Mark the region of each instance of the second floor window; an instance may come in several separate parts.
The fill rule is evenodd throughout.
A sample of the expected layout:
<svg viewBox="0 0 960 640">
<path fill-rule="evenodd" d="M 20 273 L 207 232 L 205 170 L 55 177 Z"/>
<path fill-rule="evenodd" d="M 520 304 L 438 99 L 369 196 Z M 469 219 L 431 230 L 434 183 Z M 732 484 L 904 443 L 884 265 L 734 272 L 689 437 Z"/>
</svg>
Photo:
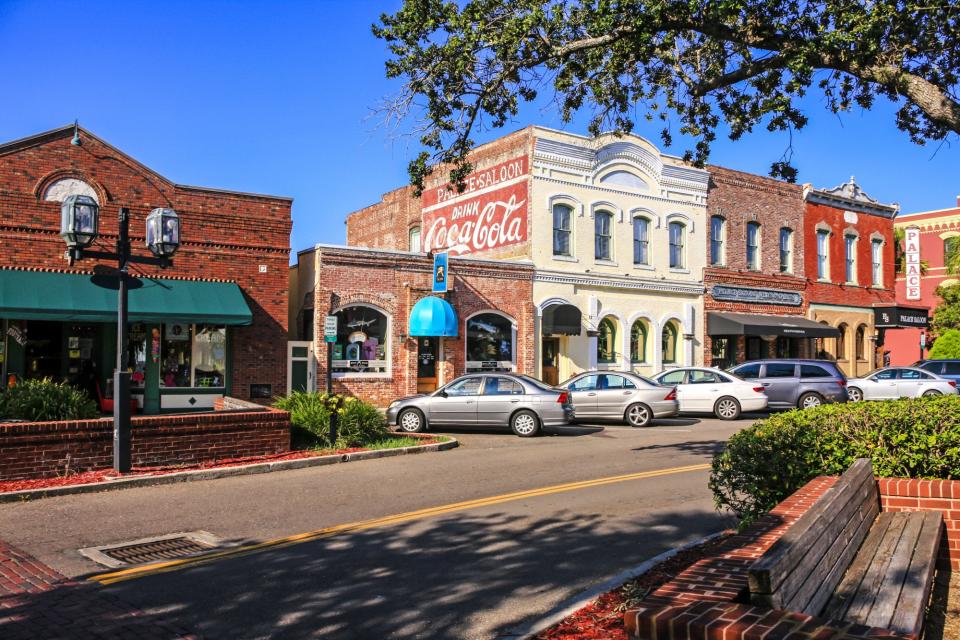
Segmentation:
<svg viewBox="0 0 960 640">
<path fill-rule="evenodd" d="M 829 271 L 829 240 L 830 232 L 825 230 L 817 230 L 817 278 L 823 280 L 828 280 L 830 276 Z"/>
<path fill-rule="evenodd" d="M 760 266 L 760 253 L 759 249 L 760 235 L 760 227 L 759 223 L 753 222 L 748 222 L 747 227 L 746 250 L 747 268 L 753 270 L 759 270 Z"/>
<path fill-rule="evenodd" d="M 711 219 L 710 252 L 710 264 L 714 266 L 724 265 L 724 243 L 725 221 L 721 216 L 713 216 Z"/>
<path fill-rule="evenodd" d="M 570 207 L 558 204 L 553 207 L 553 255 L 570 256 L 571 252 L 570 242 L 571 236 L 571 211 Z"/>
<path fill-rule="evenodd" d="M 648 249 L 649 245 L 648 241 L 649 221 L 644 218 L 638 217 L 633 219 L 633 264 L 645 265 L 649 264 L 649 258 Z"/>
<path fill-rule="evenodd" d="M 782 228 L 780 231 L 779 245 L 780 267 L 780 272 L 785 273 L 793 273 L 793 231 L 788 228 Z"/>
<path fill-rule="evenodd" d="M 409 233 L 409 251 L 414 252 L 421 252 L 421 230 L 419 226 L 410 228 Z"/>
<path fill-rule="evenodd" d="M 872 284 L 875 286 L 882 286 L 883 281 L 882 264 L 882 253 L 883 241 L 879 239 L 874 239 L 871 244 L 871 262 Z"/>
<path fill-rule="evenodd" d="M 856 275 L 856 247 L 857 237 L 848 234 L 845 238 L 845 272 L 846 282 L 853 283 L 857 282 Z"/>
<path fill-rule="evenodd" d="M 669 225 L 669 268 L 680 269 L 685 267 L 684 255 L 685 227 L 682 223 L 672 221 Z"/>
<path fill-rule="evenodd" d="M 596 213 L 595 218 L 595 259 L 600 260 L 611 260 L 611 224 L 612 214 L 601 211 Z"/>
</svg>

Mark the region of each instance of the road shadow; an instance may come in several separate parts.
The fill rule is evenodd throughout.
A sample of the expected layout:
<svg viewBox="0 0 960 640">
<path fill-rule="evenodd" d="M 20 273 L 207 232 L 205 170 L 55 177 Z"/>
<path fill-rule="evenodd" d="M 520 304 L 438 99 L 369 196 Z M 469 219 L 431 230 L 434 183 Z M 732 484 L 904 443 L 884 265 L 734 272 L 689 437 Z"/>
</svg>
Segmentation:
<svg viewBox="0 0 960 640">
<path fill-rule="evenodd" d="M 515 513 L 461 513 L 441 518 L 358 532 L 221 560 L 175 572 L 145 577 L 100 589 L 113 597 L 145 609 L 144 620 L 165 620 L 209 638 L 483 638 L 495 637 L 527 620 L 537 618 L 557 602 L 665 550 L 729 526 L 731 521 L 711 511 L 694 509 L 641 516 L 610 526 L 605 515 L 558 511 L 556 515 L 533 520 Z M 29 601 L 3 611 L 27 628 L 56 606 L 62 596 L 55 591 L 31 596 Z M 85 612 L 85 627 L 107 623 L 95 609 Z"/>
<path fill-rule="evenodd" d="M 538 437 L 544 437 L 559 436 L 563 437 L 572 436 L 574 437 L 594 434 L 604 430 L 604 426 L 594 425 L 581 425 L 577 424 L 560 427 L 555 427 L 542 431 Z M 433 433 L 439 435 L 466 435 L 473 434 L 506 435 L 516 437 L 518 440 L 522 439 L 514 435 L 509 429 L 492 427 L 476 428 L 469 428 L 465 427 L 461 428 L 444 426 L 442 430 L 431 431 L 428 433 Z"/>
<path fill-rule="evenodd" d="M 724 440 L 701 440 L 699 441 L 691 441 L 648 445 L 632 448 L 631 451 L 641 452 L 646 451 L 669 450 L 680 452 L 689 453 L 699 456 L 711 457 L 722 451 L 726 444 Z"/>
</svg>

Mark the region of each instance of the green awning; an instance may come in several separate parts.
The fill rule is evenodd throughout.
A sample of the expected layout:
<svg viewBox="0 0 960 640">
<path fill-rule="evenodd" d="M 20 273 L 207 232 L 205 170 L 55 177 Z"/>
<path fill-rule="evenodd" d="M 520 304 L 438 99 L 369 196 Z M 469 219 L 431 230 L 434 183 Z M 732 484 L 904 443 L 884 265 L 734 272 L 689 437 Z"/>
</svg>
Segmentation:
<svg viewBox="0 0 960 640">
<path fill-rule="evenodd" d="M 0 318 L 15 319 L 99 322 L 117 322 L 117 278 L 109 276 L 9 270 L 0 270 Z M 130 322 L 171 322 L 243 325 L 252 324 L 252 314 L 237 284 L 140 277 L 129 290 L 128 306 Z"/>
</svg>

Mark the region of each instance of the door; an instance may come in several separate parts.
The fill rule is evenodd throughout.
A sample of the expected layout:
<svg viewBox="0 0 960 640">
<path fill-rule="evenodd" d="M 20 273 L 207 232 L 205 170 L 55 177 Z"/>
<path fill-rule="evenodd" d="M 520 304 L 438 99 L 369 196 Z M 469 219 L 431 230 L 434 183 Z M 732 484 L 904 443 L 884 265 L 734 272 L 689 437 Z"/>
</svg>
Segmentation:
<svg viewBox="0 0 960 640">
<path fill-rule="evenodd" d="M 596 374 L 588 374 L 575 379 L 568 387 L 571 397 L 571 401 L 575 408 L 575 415 L 578 420 L 582 418 L 595 418 L 597 415 L 597 393 L 599 376 Z"/>
<path fill-rule="evenodd" d="M 309 341 L 289 341 L 287 353 L 288 364 L 287 369 L 287 395 L 294 391 L 311 392 L 316 391 L 315 380 L 315 360 L 313 356 L 313 343 Z"/>
<path fill-rule="evenodd" d="M 437 367 L 438 345 L 439 339 L 435 337 L 417 337 L 418 348 L 417 357 L 417 393 L 429 393 L 437 390 Z"/>
<path fill-rule="evenodd" d="M 525 390 L 522 384 L 512 379 L 501 376 L 487 376 L 484 384 L 482 393 L 477 399 L 477 424 L 487 426 L 503 426 L 508 425 L 509 417 L 521 404 L 525 397 Z"/>
<path fill-rule="evenodd" d="M 559 384 L 559 338 L 544 338 L 542 342 L 542 353 L 541 372 L 542 380 L 549 385 L 555 385 Z"/>
<path fill-rule="evenodd" d="M 602 418 L 619 420 L 623 418 L 630 399 L 636 390 L 636 385 L 630 380 L 623 376 L 612 374 L 600 374 L 598 383 L 597 398 L 597 415 Z"/>
<path fill-rule="evenodd" d="M 441 395 L 436 395 L 430 398 L 430 423 L 437 425 L 444 425 L 474 427 L 477 422 L 477 400 L 480 396 L 483 383 L 483 376 L 470 376 L 456 381 L 444 389 Z"/>
<path fill-rule="evenodd" d="M 688 400 L 688 410 L 695 411 L 712 412 L 715 400 L 720 396 L 720 385 L 725 381 L 715 372 L 694 369 L 689 371 L 688 383 L 683 385 L 685 394 Z"/>
<path fill-rule="evenodd" d="M 658 383 L 665 386 L 672 386 L 676 388 L 678 402 L 680 411 L 693 410 L 690 406 L 687 392 L 686 375 L 686 371 L 682 370 L 674 370 L 660 376 L 657 380 Z"/>
<path fill-rule="evenodd" d="M 797 399 L 798 379 L 796 375 L 796 365 L 792 363 L 781 363 L 773 362 L 764 365 L 764 370 L 760 379 L 760 383 L 764 387 L 770 405 L 777 406 L 795 406 Z"/>
<path fill-rule="evenodd" d="M 868 379 L 871 383 L 863 390 L 865 399 L 875 400 L 894 399 L 898 398 L 897 369 L 887 369 L 876 374 Z"/>
</svg>

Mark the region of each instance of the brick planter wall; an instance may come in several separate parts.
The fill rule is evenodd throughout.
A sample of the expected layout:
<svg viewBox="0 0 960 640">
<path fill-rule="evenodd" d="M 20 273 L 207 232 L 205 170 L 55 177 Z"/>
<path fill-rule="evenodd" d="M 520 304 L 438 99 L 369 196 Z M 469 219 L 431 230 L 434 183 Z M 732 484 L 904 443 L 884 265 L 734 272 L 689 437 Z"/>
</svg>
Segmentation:
<svg viewBox="0 0 960 640">
<path fill-rule="evenodd" d="M 891 478 L 878 479 L 878 486 L 881 497 L 882 509 L 886 511 L 913 511 L 938 510 L 942 512 L 945 526 L 945 537 L 941 546 L 938 566 L 944 568 L 948 566 L 953 570 L 960 570 L 960 481 L 942 480 L 926 480 Z"/>
<path fill-rule="evenodd" d="M 814 479 L 744 531 L 728 538 L 712 557 L 700 560 L 657 589 L 644 600 L 641 607 L 624 613 L 625 628 L 629 636 L 651 640 L 767 640 L 834 640 L 878 638 L 906 638 L 890 630 L 819 618 L 795 612 L 775 610 L 749 604 L 747 573 L 750 566 L 835 482 L 836 478 L 823 476 Z M 957 569 L 960 558 L 960 481 L 929 481 L 892 478 L 878 480 L 883 511 L 941 510 L 946 522 L 947 534 L 941 552 L 941 560 Z"/>
<path fill-rule="evenodd" d="M 289 413 L 273 410 L 242 412 L 220 412 L 177 415 L 132 417 L 132 458 L 134 467 L 188 465 L 225 459 L 287 452 L 290 448 Z M 112 465 L 112 419 L 105 418 L 91 420 L 0 424 L 0 481 L 56 477 L 93 470 L 108 468 Z"/>
</svg>

